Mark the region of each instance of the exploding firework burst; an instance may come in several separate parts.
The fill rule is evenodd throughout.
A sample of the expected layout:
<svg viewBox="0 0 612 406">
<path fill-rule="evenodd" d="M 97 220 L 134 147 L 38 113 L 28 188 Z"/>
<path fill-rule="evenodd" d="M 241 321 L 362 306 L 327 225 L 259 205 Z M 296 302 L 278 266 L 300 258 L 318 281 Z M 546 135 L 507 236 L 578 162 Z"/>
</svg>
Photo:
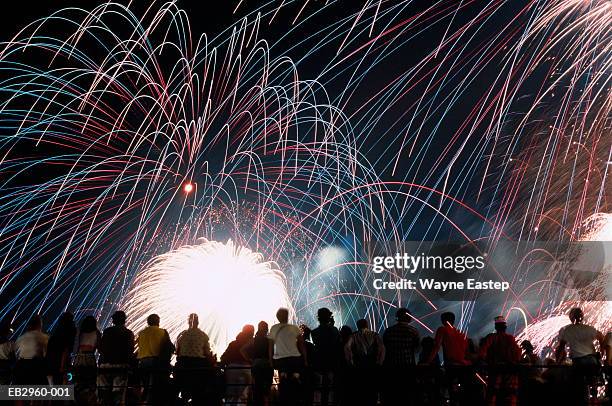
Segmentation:
<svg viewBox="0 0 612 406">
<path fill-rule="evenodd" d="M 151 309 L 136 293 L 139 286 L 164 303 L 169 299 L 162 285 L 144 285 L 142 276 L 193 248 L 200 237 L 237 244 L 278 264 L 286 279 L 286 288 L 298 318 L 309 319 L 313 308 L 324 304 L 335 310 L 340 323 L 367 316 L 376 328 L 382 328 L 393 306 L 413 302 L 425 328 L 437 321 L 438 306 L 421 294 L 383 297 L 369 286 L 369 259 L 363 248 L 366 241 L 400 241 L 408 239 L 488 240 L 493 246 L 502 239 L 583 239 L 591 217 L 609 213 L 610 117 L 610 26 L 612 17 L 610 1 L 530 1 L 518 9 L 510 1 L 474 2 L 438 1 L 416 11 L 408 1 L 330 2 L 322 4 L 300 1 L 268 2 L 251 13 L 244 2 L 236 2 L 236 15 L 246 15 L 215 37 L 193 35 L 186 14 L 173 3 L 154 3 L 137 16 L 130 7 L 111 2 L 89 10 L 67 9 L 30 24 L 4 45 L 0 53 L 1 190 L 0 203 L 0 290 L 7 298 L 0 315 L 21 319 L 41 309 L 53 318 L 64 308 L 107 316 L 127 295 L 138 304 L 138 324 Z M 557 293 L 545 297 L 532 313 L 522 301 L 521 294 L 513 291 L 497 308 L 522 310 L 529 322 L 556 316 L 567 298 Z M 330 11 L 345 13 L 303 38 L 298 30 Z M 209 316 L 218 343 L 225 342 L 237 325 Z M 261 31 L 283 21 L 292 6 L 288 27 L 277 40 L 264 39 Z M 459 304 L 461 329 L 468 330 L 474 310 L 474 300 Z M 325 59 L 319 71 L 304 80 L 303 71 L 314 59 Z M 174 331 L 184 322 L 176 314 L 161 315 Z M 419 53 L 412 62 L 401 56 L 408 52 Z M 163 281 L 176 287 L 184 278 Z"/>
<path fill-rule="evenodd" d="M 204 240 L 195 245 L 183 246 L 153 259 L 135 279 L 132 290 L 126 295 L 125 306 L 134 316 L 131 326 L 135 331 L 139 331 L 146 326 L 146 318 L 153 308 L 157 312 L 172 337 L 176 337 L 186 326 L 186 315 L 195 312 L 200 316 L 201 328 L 209 334 L 212 350 L 221 353 L 243 325 L 264 319 L 273 325 L 275 312 L 279 307 L 292 308 L 287 292 L 284 274 L 278 269 L 276 264 L 264 261 L 261 255 L 243 247 L 237 246 L 229 240 L 226 244 Z"/>
</svg>

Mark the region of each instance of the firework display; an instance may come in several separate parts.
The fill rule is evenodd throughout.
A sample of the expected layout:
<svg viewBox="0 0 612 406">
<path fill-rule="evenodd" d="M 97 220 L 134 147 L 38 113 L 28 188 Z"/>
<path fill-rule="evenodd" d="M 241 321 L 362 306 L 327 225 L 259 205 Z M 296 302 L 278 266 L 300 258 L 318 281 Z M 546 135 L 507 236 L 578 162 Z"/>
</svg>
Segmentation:
<svg viewBox="0 0 612 406">
<path fill-rule="evenodd" d="M 504 313 L 515 332 L 533 340 L 539 350 L 552 344 L 570 306 L 581 303 L 590 322 L 603 331 L 612 328 L 610 293 L 611 252 L 607 252 L 599 277 L 581 290 L 559 285 L 564 273 L 553 266 L 540 272 L 537 283 L 524 282 L 537 258 L 527 255 L 512 269 L 501 270 L 500 277 L 512 287 L 490 303 L 468 293 L 460 300 L 435 300 L 421 290 L 382 292 L 374 288 L 370 242 L 392 245 L 404 241 L 454 241 L 462 244 L 483 243 L 492 250 L 504 241 L 539 242 L 611 241 L 612 85 L 612 3 L 606 0 L 494 1 L 484 3 L 443 0 L 417 5 L 410 1 L 328 1 L 269 1 L 256 8 L 244 0 L 231 2 L 232 23 L 210 34 L 193 29 L 194 17 L 178 1 L 152 2 L 141 8 L 129 2 L 110 2 L 87 8 L 64 8 L 30 23 L 4 41 L 0 49 L 0 318 L 10 317 L 22 330 L 29 315 L 40 312 L 51 325 L 64 310 L 95 315 L 105 322 L 114 309 L 130 308 L 133 328 L 143 327 L 147 314 L 157 311 L 173 337 L 184 327 L 188 313 L 197 312 L 216 346 L 224 347 L 245 323 L 272 319 L 278 306 L 288 306 L 295 321 L 313 322 L 317 307 L 332 308 L 340 325 L 366 317 L 374 329 L 384 329 L 398 306 L 410 306 L 421 329 L 432 333 L 443 310 L 454 309 L 460 330 L 482 336 L 493 314 Z"/>
</svg>

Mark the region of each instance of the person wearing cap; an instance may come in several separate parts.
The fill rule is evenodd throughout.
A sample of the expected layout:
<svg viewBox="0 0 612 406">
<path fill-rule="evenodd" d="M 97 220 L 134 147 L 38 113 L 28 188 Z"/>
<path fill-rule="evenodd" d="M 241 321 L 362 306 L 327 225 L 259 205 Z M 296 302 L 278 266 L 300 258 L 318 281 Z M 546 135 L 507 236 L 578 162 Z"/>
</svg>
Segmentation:
<svg viewBox="0 0 612 406">
<path fill-rule="evenodd" d="M 182 397 L 186 401 L 190 399 L 193 404 L 200 404 L 203 400 L 207 392 L 205 389 L 209 387 L 211 383 L 210 371 L 206 368 L 212 367 L 212 355 L 208 335 L 199 328 L 199 319 L 197 314 L 191 313 L 188 317 L 188 328 L 179 334 L 176 341 L 176 349 L 177 359 L 175 370 L 177 385 Z"/>
<path fill-rule="evenodd" d="M 570 310 L 569 317 L 571 324 L 565 326 L 560 329 L 558 337 L 558 346 L 555 352 L 557 362 L 565 358 L 565 348 L 569 346 L 569 355 L 573 365 L 579 367 L 573 369 L 572 373 L 573 377 L 572 382 L 577 383 L 572 391 L 574 404 L 588 404 L 588 384 L 594 380 L 596 370 L 600 365 L 600 356 L 597 352 L 594 343 L 595 341 L 599 341 L 601 351 L 604 352 L 604 338 L 601 332 L 589 325 L 583 323 L 584 317 L 582 309 L 575 307 Z"/>
<path fill-rule="evenodd" d="M 512 406 L 517 404 L 518 380 L 518 376 L 515 372 L 502 370 L 505 366 L 515 365 L 519 363 L 521 355 L 521 351 L 513 335 L 506 333 L 507 325 L 505 318 L 501 315 L 494 318 L 495 333 L 490 335 L 485 341 L 480 350 L 480 357 L 489 365 L 487 389 L 487 403 L 490 405 L 507 405 Z"/>
<path fill-rule="evenodd" d="M 386 329 L 383 335 L 383 341 L 385 349 L 385 353 L 384 366 L 386 375 L 385 384 L 385 389 L 383 395 L 384 405 L 409 404 L 410 398 L 415 398 L 414 389 L 415 380 L 412 368 L 416 365 L 415 356 L 420 344 L 420 336 L 416 328 L 411 325 L 412 318 L 409 311 L 405 308 L 398 308 L 395 315 L 398 323 Z M 403 391 L 398 391 L 399 386 L 403 388 Z"/>
<path fill-rule="evenodd" d="M 314 356 L 312 362 L 315 373 L 315 386 L 320 389 L 320 399 L 316 399 L 324 406 L 329 404 L 331 394 L 330 389 L 334 384 L 334 379 L 339 359 L 338 355 L 341 350 L 341 342 L 339 330 L 334 326 L 333 314 L 329 309 L 324 307 L 317 310 L 317 317 L 319 322 L 319 326 L 311 331 L 311 335 L 314 346 Z"/>
<path fill-rule="evenodd" d="M 135 340 L 133 332 L 125 326 L 127 317 L 125 312 L 119 310 L 113 313 L 111 317 L 113 326 L 107 328 L 103 331 L 99 346 L 100 360 L 99 373 L 97 378 L 99 393 L 103 405 L 125 404 L 125 396 L 127 387 L 128 373 L 128 369 L 134 360 Z"/>
</svg>

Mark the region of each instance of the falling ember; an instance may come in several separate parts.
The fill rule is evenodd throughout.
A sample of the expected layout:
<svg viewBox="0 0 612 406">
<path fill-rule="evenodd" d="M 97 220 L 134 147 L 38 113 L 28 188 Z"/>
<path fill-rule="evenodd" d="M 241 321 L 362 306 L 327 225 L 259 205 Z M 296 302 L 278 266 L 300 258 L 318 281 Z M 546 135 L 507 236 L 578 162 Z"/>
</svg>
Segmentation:
<svg viewBox="0 0 612 406">
<path fill-rule="evenodd" d="M 158 256 L 148 263 L 135 279 L 124 306 L 134 315 L 130 328 L 138 331 L 146 326 L 146 318 L 151 313 L 157 313 L 161 319 L 161 326 L 169 331 L 170 337 L 174 338 L 187 327 L 187 316 L 194 312 L 199 315 L 200 327 L 210 336 L 212 350 L 220 354 L 245 324 L 256 324 L 262 320 L 272 323 L 277 309 L 281 307 L 291 307 L 286 288 L 284 275 L 273 262 L 266 262 L 260 254 L 234 244 L 231 240 L 225 243 L 200 239 L 196 245 L 187 245 Z"/>
<path fill-rule="evenodd" d="M 193 184 L 189 182 L 190 183 L 186 183 L 183 188 L 184 192 L 188 194 L 192 192 L 194 188 Z"/>
</svg>

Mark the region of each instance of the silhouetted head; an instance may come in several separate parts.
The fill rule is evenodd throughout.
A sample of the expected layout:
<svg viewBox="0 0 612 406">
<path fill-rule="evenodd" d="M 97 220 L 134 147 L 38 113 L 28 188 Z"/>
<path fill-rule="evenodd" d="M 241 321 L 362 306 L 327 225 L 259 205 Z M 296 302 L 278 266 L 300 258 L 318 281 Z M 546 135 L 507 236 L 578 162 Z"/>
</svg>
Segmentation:
<svg viewBox="0 0 612 406">
<path fill-rule="evenodd" d="M 411 322 L 412 318 L 410 312 L 405 308 L 398 308 L 396 312 L 396 318 L 398 322 L 404 322 L 408 323 Z"/>
<path fill-rule="evenodd" d="M 268 323 L 264 321 L 260 321 L 258 324 L 257 332 L 256 335 L 259 336 L 267 336 L 269 329 Z"/>
<path fill-rule="evenodd" d="M 450 312 L 445 312 L 441 314 L 441 321 L 443 325 L 448 325 L 446 324 L 454 325 L 455 320 L 455 316 L 454 313 Z"/>
<path fill-rule="evenodd" d="M 317 314 L 318 321 L 322 324 L 328 324 L 332 321 L 333 314 L 329 309 L 324 307 L 325 308 L 322 308 L 318 309 Z"/>
<path fill-rule="evenodd" d="M 147 322 L 148 326 L 159 326 L 160 322 L 160 317 L 156 314 L 152 314 L 147 317 Z"/>
<path fill-rule="evenodd" d="M 116 311 L 115 311 L 111 317 L 113 325 L 120 326 L 122 326 L 126 324 L 127 317 L 125 312 L 120 310 Z"/>
<path fill-rule="evenodd" d="M 244 325 L 240 333 L 249 338 L 252 338 L 255 332 L 255 328 L 253 325 L 247 324 L 248 325 Z"/>
<path fill-rule="evenodd" d="M 573 324 L 581 323 L 583 321 L 584 315 L 584 314 L 581 308 L 575 307 L 570 310 L 568 315 L 570 320 Z"/>
<path fill-rule="evenodd" d="M 40 315 L 37 314 L 33 316 L 32 317 L 29 321 L 26 328 L 27 331 L 41 331 L 42 329 L 42 319 Z"/>
<path fill-rule="evenodd" d="M 276 314 L 277 320 L 281 323 L 288 323 L 289 315 L 289 310 L 286 308 L 279 308 Z"/>
<path fill-rule="evenodd" d="M 497 332 L 505 332 L 507 328 L 507 324 L 506 319 L 502 316 L 498 316 L 494 318 L 494 327 Z"/>
<path fill-rule="evenodd" d="M 91 315 L 89 315 L 84 318 L 81 322 L 80 328 L 80 332 L 84 333 L 88 333 L 93 332 L 97 330 L 97 321 L 95 317 Z"/>
<path fill-rule="evenodd" d="M 434 347 L 435 341 L 432 337 L 426 336 L 421 341 L 421 351 L 425 353 L 429 353 Z"/>
<path fill-rule="evenodd" d="M 359 319 L 356 323 L 356 326 L 358 330 L 368 329 L 368 324 L 367 320 L 363 319 Z"/>
<path fill-rule="evenodd" d="M 523 340 L 520 345 L 521 348 L 527 353 L 532 353 L 534 350 L 534 348 L 531 342 L 527 340 Z"/>
<path fill-rule="evenodd" d="M 343 325 L 340 329 L 340 334 L 342 341 L 342 342 L 346 342 L 352 334 L 353 332 L 351 327 L 347 325 Z"/>
<path fill-rule="evenodd" d="M 199 324 L 199 319 L 197 314 L 195 313 L 191 313 L 188 317 L 188 324 L 189 328 L 197 328 Z"/>
<path fill-rule="evenodd" d="M 76 326 L 74 320 L 74 315 L 70 312 L 64 312 L 59 318 L 56 325 L 53 333 L 57 336 L 64 336 L 67 340 L 71 337 L 73 340 L 76 333 Z"/>
</svg>

